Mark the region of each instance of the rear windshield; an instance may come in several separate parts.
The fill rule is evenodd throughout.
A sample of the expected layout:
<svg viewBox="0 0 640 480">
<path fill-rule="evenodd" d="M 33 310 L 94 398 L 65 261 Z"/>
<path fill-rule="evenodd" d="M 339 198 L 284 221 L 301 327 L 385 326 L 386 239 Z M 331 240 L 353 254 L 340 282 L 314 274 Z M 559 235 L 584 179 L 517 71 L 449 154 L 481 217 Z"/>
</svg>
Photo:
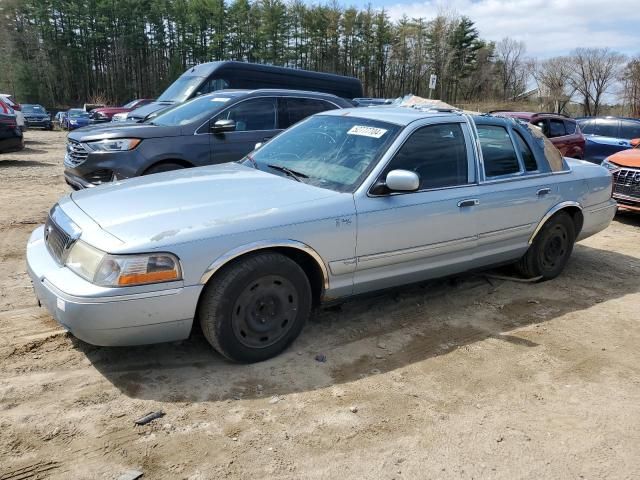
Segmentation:
<svg viewBox="0 0 640 480">
<path fill-rule="evenodd" d="M 79 118 L 89 117 L 89 115 L 86 111 L 82 110 L 71 110 L 67 113 L 70 117 Z"/>
<path fill-rule="evenodd" d="M 206 96 L 198 97 L 187 102 L 175 106 L 152 118 L 149 123 L 156 125 L 169 126 L 177 126 L 186 125 L 196 121 L 204 121 L 212 116 L 229 101 L 233 98 L 229 96 L 216 96 L 208 95 Z"/>
</svg>

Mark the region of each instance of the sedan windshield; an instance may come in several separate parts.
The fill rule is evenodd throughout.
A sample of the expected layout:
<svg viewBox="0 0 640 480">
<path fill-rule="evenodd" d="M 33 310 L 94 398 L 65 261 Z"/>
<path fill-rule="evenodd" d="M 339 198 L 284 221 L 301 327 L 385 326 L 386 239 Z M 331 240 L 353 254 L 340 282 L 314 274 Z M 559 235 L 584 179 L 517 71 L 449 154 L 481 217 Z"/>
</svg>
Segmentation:
<svg viewBox="0 0 640 480">
<path fill-rule="evenodd" d="M 189 124 L 196 121 L 204 121 L 215 113 L 232 98 L 229 96 L 214 96 L 208 95 L 195 98 L 195 99 L 169 108 L 151 119 L 149 123 L 156 125 L 171 126 L 179 126 Z"/>
<path fill-rule="evenodd" d="M 23 105 L 23 109 L 24 113 L 47 114 L 45 110 L 42 106 L 38 105 Z"/>
<path fill-rule="evenodd" d="M 200 84 L 204 81 L 204 77 L 194 76 L 182 76 L 172 83 L 162 94 L 157 100 L 159 102 L 182 102 L 188 99 Z"/>
<path fill-rule="evenodd" d="M 69 110 L 68 115 L 72 118 L 87 118 L 90 116 L 89 115 L 86 111 L 82 110 Z"/>
<path fill-rule="evenodd" d="M 324 115 L 318 115 L 309 118 L 276 137 L 268 143 L 242 160 L 243 164 L 320 187 L 342 192 L 353 191 L 359 184 L 389 146 L 397 134 L 401 127 L 389 123 L 362 118 Z"/>
</svg>

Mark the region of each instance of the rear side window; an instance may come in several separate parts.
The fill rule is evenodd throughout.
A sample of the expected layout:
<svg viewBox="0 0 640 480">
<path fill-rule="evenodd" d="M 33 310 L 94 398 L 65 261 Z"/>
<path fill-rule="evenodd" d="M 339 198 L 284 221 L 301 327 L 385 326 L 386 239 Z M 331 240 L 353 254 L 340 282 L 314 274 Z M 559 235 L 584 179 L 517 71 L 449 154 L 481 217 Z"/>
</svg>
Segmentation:
<svg viewBox="0 0 640 480">
<path fill-rule="evenodd" d="M 576 122 L 571 120 L 565 120 L 564 123 L 565 123 L 566 133 L 567 135 L 571 135 L 575 133 L 576 131 Z"/>
<path fill-rule="evenodd" d="M 554 119 L 550 119 L 549 137 L 552 138 L 566 135 L 566 131 L 564 123 L 562 120 Z"/>
<path fill-rule="evenodd" d="M 504 127 L 491 125 L 477 125 L 483 157 L 484 167 L 486 177 L 494 177 L 512 174 L 520 172 L 520 168 L 515 149 L 507 130 Z"/>
<path fill-rule="evenodd" d="M 468 162 L 465 139 L 460 124 L 439 124 L 422 127 L 415 132 L 407 139 L 386 169 L 384 175 L 393 169 L 400 169 L 412 171 L 420 176 L 420 190 L 468 184 Z"/>
<path fill-rule="evenodd" d="M 338 108 L 333 104 L 322 100 L 306 98 L 282 98 L 281 101 L 283 105 L 280 117 L 280 128 L 284 129 L 314 114 Z"/>
<path fill-rule="evenodd" d="M 532 122 L 532 124 L 540 128 L 542 132 L 545 136 L 549 136 L 549 129 L 547 120 L 543 119 L 542 119 Z"/>
<path fill-rule="evenodd" d="M 637 138 L 640 138 L 640 122 L 625 121 L 621 121 L 620 132 L 620 137 L 629 140 Z"/>
<path fill-rule="evenodd" d="M 593 133 L 596 135 L 601 136 L 618 138 L 619 133 L 618 130 L 618 120 L 596 120 L 595 128 Z"/>
<path fill-rule="evenodd" d="M 222 119 L 233 119 L 236 123 L 236 131 L 245 131 L 274 130 L 276 127 L 276 103 L 275 98 L 256 98 L 241 102 L 225 111 L 220 114 L 214 121 Z"/>
<path fill-rule="evenodd" d="M 537 163 L 533 154 L 529 146 L 522 136 L 518 131 L 514 130 L 513 132 L 516 140 L 516 144 L 523 160 L 526 171 L 534 171 L 538 170 Z"/>
</svg>

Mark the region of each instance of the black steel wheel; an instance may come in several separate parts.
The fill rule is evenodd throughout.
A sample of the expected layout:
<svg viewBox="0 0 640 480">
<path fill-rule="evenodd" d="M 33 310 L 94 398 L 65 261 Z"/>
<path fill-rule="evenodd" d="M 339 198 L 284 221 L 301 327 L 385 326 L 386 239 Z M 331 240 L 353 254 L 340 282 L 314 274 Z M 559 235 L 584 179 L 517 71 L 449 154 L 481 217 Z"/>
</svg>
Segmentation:
<svg viewBox="0 0 640 480">
<path fill-rule="evenodd" d="M 286 348 L 300 333 L 311 311 L 312 297 L 309 281 L 304 271 L 296 262 L 284 255 L 274 252 L 265 252 L 248 255 L 234 262 L 215 274 L 203 291 L 198 310 L 199 319 L 204 335 L 214 348 L 227 358 L 240 362 L 253 362 L 265 360 L 276 355 Z"/>
<path fill-rule="evenodd" d="M 520 273 L 528 278 L 534 278 L 541 277 L 541 280 L 548 280 L 556 277 L 561 273 L 568 261 L 572 251 L 576 236 L 575 227 L 572 219 L 566 212 L 560 212 L 549 219 L 537 235 L 529 249 L 516 265 Z"/>
</svg>

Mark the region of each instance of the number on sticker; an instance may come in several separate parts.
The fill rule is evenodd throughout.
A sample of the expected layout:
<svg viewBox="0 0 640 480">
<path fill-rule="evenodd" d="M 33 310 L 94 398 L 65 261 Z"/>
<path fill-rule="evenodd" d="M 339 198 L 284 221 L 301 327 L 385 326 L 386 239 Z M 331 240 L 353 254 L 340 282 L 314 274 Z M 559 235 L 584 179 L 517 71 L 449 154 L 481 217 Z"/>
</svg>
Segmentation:
<svg viewBox="0 0 640 480">
<path fill-rule="evenodd" d="M 359 125 L 354 125 L 346 134 L 364 136 L 374 138 L 381 138 L 387 131 L 386 129 L 374 127 L 363 126 Z"/>
</svg>

